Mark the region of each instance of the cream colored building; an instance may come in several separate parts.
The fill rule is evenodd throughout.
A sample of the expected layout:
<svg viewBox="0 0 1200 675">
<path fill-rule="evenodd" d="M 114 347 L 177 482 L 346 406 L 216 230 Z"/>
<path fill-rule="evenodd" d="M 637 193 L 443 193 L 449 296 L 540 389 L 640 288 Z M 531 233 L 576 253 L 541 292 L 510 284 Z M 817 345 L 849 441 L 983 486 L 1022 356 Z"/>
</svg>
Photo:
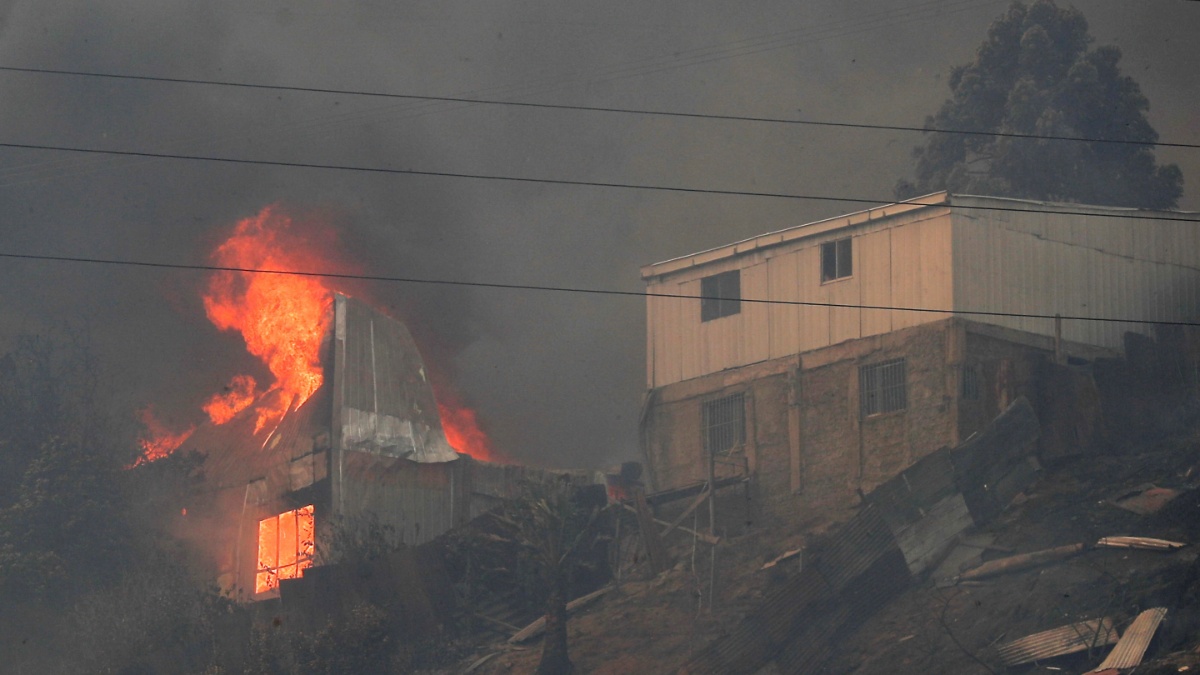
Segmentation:
<svg viewBox="0 0 1200 675">
<path fill-rule="evenodd" d="M 1200 215 L 957 195 L 945 192 L 790 228 L 642 268 L 648 297 L 646 456 L 656 488 L 664 489 L 703 479 L 706 452 L 743 457 L 762 498 L 785 510 L 804 505 L 804 494 L 832 499 L 887 478 L 888 471 L 973 431 L 1001 403 L 1019 393 L 1037 397 L 1036 360 L 1053 356 L 1057 340 L 1061 354 L 1082 361 L 1120 352 L 1126 331 L 1154 334 L 1153 322 L 1189 320 L 1200 316 Z M 1081 320 L 1074 317 L 1138 320 L 1145 324 Z M 828 382 L 827 371 L 836 365 L 846 371 Z"/>
</svg>

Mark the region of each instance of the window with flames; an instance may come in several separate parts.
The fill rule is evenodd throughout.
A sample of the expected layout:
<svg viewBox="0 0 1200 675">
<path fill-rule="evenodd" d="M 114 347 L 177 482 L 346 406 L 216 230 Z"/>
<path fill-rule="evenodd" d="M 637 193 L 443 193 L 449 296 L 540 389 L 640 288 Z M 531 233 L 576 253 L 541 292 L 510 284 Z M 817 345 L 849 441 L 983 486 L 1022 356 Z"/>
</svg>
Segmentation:
<svg viewBox="0 0 1200 675">
<path fill-rule="evenodd" d="M 259 521 L 258 540 L 258 563 L 255 581 L 255 593 L 263 593 L 277 588 L 280 580 L 300 577 L 303 570 L 312 566 L 315 543 L 314 505 L 309 505 Z"/>
</svg>

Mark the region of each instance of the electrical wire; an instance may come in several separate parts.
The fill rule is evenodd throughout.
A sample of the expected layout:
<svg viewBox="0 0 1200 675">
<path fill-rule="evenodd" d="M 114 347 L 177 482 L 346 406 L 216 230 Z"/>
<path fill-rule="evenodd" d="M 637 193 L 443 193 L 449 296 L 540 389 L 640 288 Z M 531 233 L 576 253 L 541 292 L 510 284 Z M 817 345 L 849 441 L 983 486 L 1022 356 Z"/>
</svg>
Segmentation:
<svg viewBox="0 0 1200 675">
<path fill-rule="evenodd" d="M 1200 144 L 1176 142 L 1030 134 L 1011 132 L 973 130 L 793 119 L 770 117 L 653 110 L 645 109 L 510 101 L 454 96 L 441 96 L 370 91 L 267 84 L 201 79 L 8 66 L 0 66 L 0 71 L 39 74 L 45 74 L 178 84 L 214 86 L 259 90 L 325 94 L 480 105 L 489 105 L 539 109 L 608 113 L 691 119 L 875 130 L 966 135 L 1021 139 L 1059 141 L 1200 149 Z"/>
<path fill-rule="evenodd" d="M 528 177 L 494 174 L 484 174 L 301 162 L 294 162 L 126 150 L 119 150 L 36 144 L 0 142 L 0 147 L 18 149 L 207 162 L 245 165 L 326 170 L 367 173 L 499 181 L 525 183 L 715 195 L 871 204 L 896 204 L 895 200 L 866 198 L 707 188 Z M 1087 216 L 1101 218 L 1123 218 L 1131 220 L 1164 221 L 1200 223 L 1200 219 L 1168 215 L 1137 215 L 1132 208 L 1130 213 L 1100 213 L 1065 209 L 1057 210 L 977 205 L 952 205 L 938 202 L 930 203 L 912 199 L 900 203 L 918 206 L 950 206 L 954 208 L 987 211 L 1039 213 Z"/>
<path fill-rule="evenodd" d="M 278 275 L 396 283 L 454 286 L 509 290 L 535 291 L 646 298 L 667 298 L 679 300 L 729 300 L 719 296 L 693 295 L 680 295 L 642 291 L 626 291 L 611 289 L 437 279 L 298 270 L 284 270 L 214 265 L 171 263 L 137 260 L 124 260 L 84 257 L 7 253 L 0 252 L 0 258 L 36 261 L 79 263 L 160 269 Z M 850 309 L 894 311 L 973 316 L 1046 319 L 1051 320 L 1180 326 L 1200 326 L 1200 322 L 1156 320 L 990 311 L 936 309 L 915 307 L 746 298 L 738 299 L 743 303 Z"/>
</svg>

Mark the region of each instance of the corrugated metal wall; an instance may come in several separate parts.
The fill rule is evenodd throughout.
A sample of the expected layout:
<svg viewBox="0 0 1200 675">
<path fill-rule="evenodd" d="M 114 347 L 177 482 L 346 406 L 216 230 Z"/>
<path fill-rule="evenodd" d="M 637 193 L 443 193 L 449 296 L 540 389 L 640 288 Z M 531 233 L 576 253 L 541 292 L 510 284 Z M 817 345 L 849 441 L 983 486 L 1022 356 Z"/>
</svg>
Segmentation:
<svg viewBox="0 0 1200 675">
<path fill-rule="evenodd" d="M 1188 320 L 1200 315 L 1200 224 L 1182 222 L 1039 212 L 987 212 L 966 209 L 954 211 L 953 232 L 955 275 L 954 302 L 958 310 L 1161 320 Z M 1152 334 L 1151 325 L 1085 321 L 1063 321 L 1063 339 L 1120 350 L 1125 332 L 1132 330 Z M 1055 335 L 1053 319 L 969 317 L 976 320 L 1045 335 Z M 995 201 L 956 197 L 955 204 L 991 203 Z M 1118 211 L 1108 210 L 1104 216 L 1120 215 Z"/>
<path fill-rule="evenodd" d="M 871 222 L 819 236 L 789 242 L 764 252 L 756 252 L 674 274 L 648 286 L 648 292 L 687 296 L 700 296 L 700 278 L 732 269 L 741 269 L 741 298 L 841 304 L 949 308 L 953 295 L 950 275 L 951 219 L 942 211 L 940 216 L 930 212 Z M 701 323 L 699 299 L 648 298 L 648 386 L 654 388 L 726 369 L 824 347 L 833 344 L 945 318 L 936 314 L 743 302 L 739 314 Z M 821 283 L 820 243 L 852 235 L 853 275 L 847 278 Z"/>
<path fill-rule="evenodd" d="M 334 373 L 335 441 L 341 451 L 354 449 L 391 456 L 408 458 L 418 462 L 453 462 L 458 457 L 448 443 L 442 430 L 433 393 L 419 351 L 404 325 L 375 311 L 360 301 L 339 294 L 335 300 L 335 368 Z"/>
</svg>

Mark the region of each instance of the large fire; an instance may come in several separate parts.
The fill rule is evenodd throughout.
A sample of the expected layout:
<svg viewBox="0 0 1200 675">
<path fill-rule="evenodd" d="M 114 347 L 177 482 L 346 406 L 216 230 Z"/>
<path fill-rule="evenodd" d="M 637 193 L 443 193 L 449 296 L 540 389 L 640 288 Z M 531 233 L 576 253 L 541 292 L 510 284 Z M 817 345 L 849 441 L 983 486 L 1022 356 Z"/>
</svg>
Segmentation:
<svg viewBox="0 0 1200 675">
<path fill-rule="evenodd" d="M 224 424 L 253 403 L 257 395 L 257 382 L 251 375 L 236 375 L 223 393 L 214 394 L 202 407 L 213 423 L 219 425 Z"/>
<path fill-rule="evenodd" d="M 237 331 L 244 339 L 247 351 L 262 360 L 275 379 L 274 385 L 261 387 L 250 375 L 236 375 L 223 392 L 213 395 L 202 407 L 213 424 L 223 424 L 258 401 L 255 433 L 275 428 L 289 410 L 301 406 L 323 383 L 320 346 L 331 325 L 334 292 L 346 292 L 325 278 L 288 272 L 345 271 L 345 266 L 330 261 L 329 252 L 336 249 L 332 230 L 300 227 L 278 206 L 267 206 L 256 215 L 238 221 L 229 237 L 215 249 L 211 257 L 214 266 L 233 269 L 216 271 L 211 276 L 202 297 L 208 319 L 219 329 Z M 498 458 L 486 434 L 479 427 L 475 411 L 462 404 L 455 395 L 437 391 L 438 405 L 446 438 L 455 451 L 485 460 Z M 142 415 L 149 436 L 141 442 L 145 451 L 137 463 L 162 458 L 182 444 L 192 432 L 174 433 L 155 421 L 148 411 Z M 263 404 L 262 394 L 279 389 L 272 405 Z M 276 273 L 253 272 L 248 270 L 269 270 Z"/>
<path fill-rule="evenodd" d="M 438 408 L 444 432 L 448 442 L 455 451 L 483 461 L 498 461 L 500 457 L 493 447 L 489 437 L 481 429 L 477 419 L 476 411 L 463 405 L 456 400 L 439 394 L 438 399 Z"/>
<path fill-rule="evenodd" d="M 283 393 L 276 407 L 259 410 L 255 433 L 269 423 L 276 424 L 292 405 L 299 406 L 321 386 L 323 378 L 320 360 L 320 346 L 331 320 L 332 293 L 320 277 L 218 270 L 211 278 L 203 299 L 208 317 L 218 329 L 240 331 L 249 352 L 267 365 Z M 289 272 L 325 269 L 321 257 L 306 250 L 304 238 L 288 236 L 292 228 L 291 218 L 272 207 L 267 207 L 256 216 L 239 221 L 232 235 L 214 251 L 213 260 L 217 265 L 245 270 L 267 270 Z"/>
</svg>

